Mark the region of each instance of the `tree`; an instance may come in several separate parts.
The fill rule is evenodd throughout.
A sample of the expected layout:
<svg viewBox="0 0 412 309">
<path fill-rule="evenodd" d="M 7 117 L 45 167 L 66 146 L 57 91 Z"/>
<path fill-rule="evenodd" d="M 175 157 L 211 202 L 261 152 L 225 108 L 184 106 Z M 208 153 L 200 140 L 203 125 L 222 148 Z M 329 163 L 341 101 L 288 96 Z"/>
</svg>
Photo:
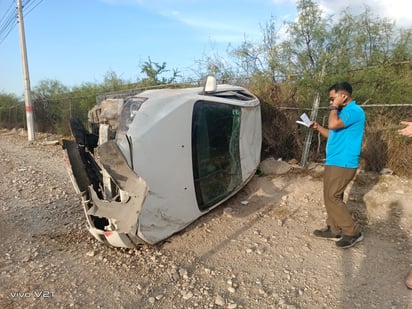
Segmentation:
<svg viewBox="0 0 412 309">
<path fill-rule="evenodd" d="M 300 0 L 297 5 L 298 13 L 297 21 L 288 25 L 287 32 L 290 36 L 288 46 L 290 47 L 286 51 L 290 57 L 290 64 L 293 65 L 295 73 L 306 74 L 317 74 L 323 66 L 325 56 L 328 52 L 328 32 L 326 20 L 322 18 L 322 12 L 320 9 L 318 4 L 310 0 Z"/>
<path fill-rule="evenodd" d="M 7 108 L 15 105 L 19 103 L 19 99 L 18 98 L 15 94 L 1 93 L 0 94 L 0 108 Z"/>
<path fill-rule="evenodd" d="M 166 69 L 167 64 L 164 62 L 161 64 L 152 61 L 150 56 L 147 61 L 141 66 L 141 73 L 143 73 L 147 76 L 141 80 L 142 86 L 151 86 L 163 84 L 169 84 L 174 83 L 179 76 L 179 72 L 176 68 L 172 70 L 172 76 L 168 78 L 160 75 L 171 71 Z"/>
<path fill-rule="evenodd" d="M 67 102 L 62 98 L 66 98 L 69 91 L 68 87 L 64 86 L 59 80 L 41 80 L 32 90 L 33 106 L 36 130 L 38 131 L 45 132 L 62 133 L 63 118 L 64 120 L 70 116 L 65 116 L 70 113 L 71 107 L 69 104 L 64 104 Z"/>
<path fill-rule="evenodd" d="M 20 101 L 16 95 L 12 94 L 4 93 L 0 93 L 0 127 L 14 127 L 20 125 L 24 122 L 24 103 Z"/>
<path fill-rule="evenodd" d="M 32 95 L 34 99 L 50 98 L 56 98 L 69 92 L 69 88 L 61 83 L 60 81 L 51 79 L 45 79 L 47 80 L 42 80 L 34 87 L 32 91 Z"/>
<path fill-rule="evenodd" d="M 120 90 L 122 89 L 124 85 L 130 84 L 130 82 L 128 81 L 122 80 L 113 70 L 109 70 L 104 76 L 103 85 L 106 89 L 107 87 L 107 91 L 115 91 Z"/>
</svg>

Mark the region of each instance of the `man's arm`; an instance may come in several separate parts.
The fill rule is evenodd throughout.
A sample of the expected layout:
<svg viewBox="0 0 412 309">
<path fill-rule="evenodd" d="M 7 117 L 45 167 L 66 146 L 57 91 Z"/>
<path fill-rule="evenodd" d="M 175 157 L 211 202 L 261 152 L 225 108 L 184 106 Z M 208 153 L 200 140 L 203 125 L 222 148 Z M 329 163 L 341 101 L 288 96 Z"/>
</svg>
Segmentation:
<svg viewBox="0 0 412 309">
<path fill-rule="evenodd" d="M 328 128 L 334 130 L 339 129 L 344 127 L 344 123 L 341 118 L 339 118 L 338 114 L 338 110 L 337 109 L 335 110 L 331 110 L 329 114 L 328 123 Z"/>
<path fill-rule="evenodd" d="M 312 121 L 311 128 L 317 131 L 323 136 L 326 138 L 328 138 L 329 134 L 329 130 L 320 125 L 316 122 L 314 121 L 313 123 Z"/>
</svg>

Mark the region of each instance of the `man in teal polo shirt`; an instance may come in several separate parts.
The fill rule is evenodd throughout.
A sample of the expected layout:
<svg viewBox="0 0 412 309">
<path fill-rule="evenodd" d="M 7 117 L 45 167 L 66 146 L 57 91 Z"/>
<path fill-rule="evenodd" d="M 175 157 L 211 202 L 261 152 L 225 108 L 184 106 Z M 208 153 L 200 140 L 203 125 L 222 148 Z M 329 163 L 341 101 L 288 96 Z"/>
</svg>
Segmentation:
<svg viewBox="0 0 412 309">
<path fill-rule="evenodd" d="M 326 155 L 326 161 L 324 175 L 324 183 L 323 187 L 324 195 L 324 201 L 327 213 L 326 228 L 314 231 L 314 235 L 321 238 L 337 240 L 336 245 L 341 248 L 347 248 L 351 247 L 363 239 L 363 235 L 358 224 L 354 221 L 350 212 L 343 200 L 344 191 L 355 175 L 359 165 L 359 161 L 365 124 L 365 114 L 363 110 L 352 98 L 352 86 L 346 82 L 335 84 L 329 88 L 329 95 L 330 111 L 328 119 L 328 128 L 323 127 L 316 122 L 313 122 L 311 127 L 323 136 L 327 138 Z"/>
</svg>

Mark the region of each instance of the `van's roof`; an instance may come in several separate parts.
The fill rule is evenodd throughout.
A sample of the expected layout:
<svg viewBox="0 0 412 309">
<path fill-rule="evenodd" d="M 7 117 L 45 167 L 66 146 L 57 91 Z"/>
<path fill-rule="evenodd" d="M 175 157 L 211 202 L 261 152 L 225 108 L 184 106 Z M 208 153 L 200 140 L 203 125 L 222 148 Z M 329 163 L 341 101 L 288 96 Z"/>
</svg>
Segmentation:
<svg viewBox="0 0 412 309">
<path fill-rule="evenodd" d="M 197 100 L 204 99 L 212 97 L 216 100 L 221 101 L 226 101 L 230 104 L 243 105 L 256 105 L 259 103 L 257 98 L 251 93 L 246 89 L 242 87 L 224 84 L 217 85 L 216 91 L 210 92 L 205 92 L 203 87 L 182 88 L 178 88 L 156 89 L 146 90 L 132 97 L 145 97 L 153 101 L 153 99 L 162 101 L 167 98 L 170 99 L 178 97 L 181 99 L 184 97 L 193 99 Z"/>
</svg>

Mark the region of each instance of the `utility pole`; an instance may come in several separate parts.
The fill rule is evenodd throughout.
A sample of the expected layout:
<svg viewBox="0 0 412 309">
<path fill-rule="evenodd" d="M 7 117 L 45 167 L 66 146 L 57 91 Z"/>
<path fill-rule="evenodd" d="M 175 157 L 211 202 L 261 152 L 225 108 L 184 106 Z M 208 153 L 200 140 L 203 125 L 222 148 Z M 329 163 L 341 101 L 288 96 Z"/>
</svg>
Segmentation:
<svg viewBox="0 0 412 309">
<path fill-rule="evenodd" d="M 32 142 L 35 138 L 34 129 L 34 124 L 33 109 L 32 105 L 30 84 L 29 71 L 28 67 L 26 46 L 25 37 L 23 18 L 22 4 L 21 0 L 17 0 L 17 10 L 19 27 L 21 52 L 23 71 L 24 86 L 25 104 L 26 116 L 27 124 L 28 140 Z"/>
</svg>

